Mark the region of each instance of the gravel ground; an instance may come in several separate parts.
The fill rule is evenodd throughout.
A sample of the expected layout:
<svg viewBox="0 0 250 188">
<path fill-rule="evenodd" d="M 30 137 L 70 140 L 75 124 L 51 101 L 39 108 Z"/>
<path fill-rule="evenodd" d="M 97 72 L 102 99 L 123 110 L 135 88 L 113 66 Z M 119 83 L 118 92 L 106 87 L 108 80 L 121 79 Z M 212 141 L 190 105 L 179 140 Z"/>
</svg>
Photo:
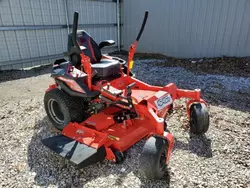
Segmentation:
<svg viewBox="0 0 250 188">
<path fill-rule="evenodd" d="M 49 76 L 48 69 L 40 71 L 38 75 L 35 71 L 15 72 L 14 78 L 7 74 L 1 73 L 0 78 L 1 96 L 0 107 L 0 187 L 127 187 L 244 187 L 250 187 L 250 78 L 205 74 L 196 74 L 180 67 L 154 66 L 155 62 L 159 62 L 163 60 L 148 60 L 136 60 L 134 71 L 138 78 L 150 84 L 161 85 L 173 82 L 179 87 L 188 89 L 201 88 L 203 96 L 209 103 L 209 108 L 211 120 L 210 128 L 205 137 L 190 136 L 185 128 L 187 123 L 184 104 L 185 100 L 181 100 L 175 103 L 175 111 L 168 119 L 169 128 L 176 138 L 175 145 L 165 179 L 160 181 L 150 181 L 141 176 L 138 171 L 138 161 L 144 141 L 139 142 L 129 149 L 126 160 L 121 164 L 115 165 L 107 161 L 82 169 L 78 169 L 71 163 L 56 155 L 42 145 L 40 140 L 56 133 L 46 116 L 43 106 L 43 99 L 44 91 L 52 81 Z"/>
<path fill-rule="evenodd" d="M 149 54 L 141 53 L 135 53 L 135 58 L 163 59 L 164 61 L 160 62 L 165 66 L 176 67 L 180 67 L 180 66 L 197 73 L 197 72 L 202 73 L 220 74 L 229 75 L 234 75 L 244 77 L 250 77 L 250 57 L 228 57 L 206 58 L 207 57 L 201 58 L 180 58 L 170 57 L 159 54 L 153 54 L 147 53 Z M 126 50 L 125 52 L 124 50 L 123 55 L 127 54 Z"/>
</svg>

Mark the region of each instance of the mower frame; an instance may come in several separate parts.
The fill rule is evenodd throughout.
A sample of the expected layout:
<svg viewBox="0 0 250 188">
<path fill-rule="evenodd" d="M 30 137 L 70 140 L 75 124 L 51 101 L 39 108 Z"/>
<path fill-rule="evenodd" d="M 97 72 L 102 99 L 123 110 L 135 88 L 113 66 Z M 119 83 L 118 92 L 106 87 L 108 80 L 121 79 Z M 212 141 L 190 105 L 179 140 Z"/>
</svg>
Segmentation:
<svg viewBox="0 0 250 188">
<path fill-rule="evenodd" d="M 81 64 L 82 68 L 87 75 L 86 84 L 90 92 L 100 92 L 93 101 L 106 104 L 105 109 L 104 107 L 84 121 L 79 123 L 75 122 L 71 122 L 62 129 L 62 135 L 88 147 L 95 149 L 96 151 L 101 150 L 107 160 L 117 161 L 117 157 L 115 151 L 123 152 L 127 150 L 132 146 L 144 138 L 148 138 L 152 136 L 159 137 L 167 141 L 168 147 L 166 155 L 166 164 L 168 163 L 174 144 L 174 136 L 164 128 L 167 114 L 173 109 L 173 104 L 174 100 L 182 98 L 189 98 L 186 104 L 187 114 L 190 118 L 190 106 L 195 103 L 206 103 L 201 97 L 200 89 L 190 90 L 179 89 L 173 82 L 165 86 L 154 86 L 150 85 L 130 76 L 130 72 L 133 66 L 133 58 L 140 38 L 144 29 L 148 16 L 148 11 L 146 11 L 140 31 L 134 43 L 130 46 L 129 50 L 127 71 L 125 74 L 121 65 L 121 76 L 108 82 L 98 81 L 93 84 L 92 81 L 93 74 L 89 57 L 84 54 L 84 47 L 79 46 L 76 37 L 78 21 L 78 13 L 74 12 L 74 20 L 72 36 L 73 46 L 72 51 L 79 53 L 81 57 Z M 69 86 L 79 92 L 84 94 L 85 92 L 81 90 L 75 82 L 69 79 L 60 76 L 57 78 L 62 80 Z M 46 93 L 58 87 L 58 82 L 49 86 Z M 122 92 L 118 94 L 109 92 L 111 87 Z M 122 109 L 122 111 L 117 110 L 117 108 Z"/>
</svg>

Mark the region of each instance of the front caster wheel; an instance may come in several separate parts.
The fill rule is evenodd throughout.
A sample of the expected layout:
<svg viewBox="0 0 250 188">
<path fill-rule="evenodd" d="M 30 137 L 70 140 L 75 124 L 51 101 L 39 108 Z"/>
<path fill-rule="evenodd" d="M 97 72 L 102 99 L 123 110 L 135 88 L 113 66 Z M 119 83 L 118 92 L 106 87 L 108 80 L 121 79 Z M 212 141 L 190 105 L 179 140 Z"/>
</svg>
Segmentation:
<svg viewBox="0 0 250 188">
<path fill-rule="evenodd" d="M 119 151 L 114 151 L 115 159 L 116 157 L 116 162 L 114 163 L 118 164 L 122 163 L 124 161 L 125 157 L 123 152 Z"/>
<path fill-rule="evenodd" d="M 146 142 L 143 148 L 143 149 L 142 153 L 140 157 L 139 166 L 141 173 L 145 175 L 147 178 L 152 179 L 161 179 L 164 175 L 167 169 L 166 161 L 166 157 L 168 149 L 168 144 L 166 140 L 160 137 L 157 137 L 151 136 Z"/>
<path fill-rule="evenodd" d="M 206 133 L 209 127 L 209 114 L 206 105 L 202 103 L 198 103 L 196 104 L 192 104 L 190 108 L 190 133 L 197 134 L 202 134 Z"/>
</svg>

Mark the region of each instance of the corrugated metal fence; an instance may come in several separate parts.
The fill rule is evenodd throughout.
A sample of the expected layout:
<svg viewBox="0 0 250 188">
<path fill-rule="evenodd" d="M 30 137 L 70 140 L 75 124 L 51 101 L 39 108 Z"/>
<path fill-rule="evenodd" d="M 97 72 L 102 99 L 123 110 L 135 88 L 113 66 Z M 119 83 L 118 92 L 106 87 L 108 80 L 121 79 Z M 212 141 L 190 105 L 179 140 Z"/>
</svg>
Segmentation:
<svg viewBox="0 0 250 188">
<path fill-rule="evenodd" d="M 138 51 L 143 52 L 160 53 L 171 56 L 180 57 L 213 57 L 226 55 L 227 56 L 250 56 L 250 0 L 160 0 L 156 1 L 148 0 L 124 0 L 121 8 L 123 25 L 122 34 L 122 44 L 126 51 L 130 44 L 134 41 L 141 24 L 145 10 L 149 10 L 149 18 L 144 33 L 138 46 Z M 62 52 L 66 51 L 68 30 L 72 25 L 74 11 L 79 11 L 80 15 L 79 20 L 79 29 L 84 29 L 88 31 L 97 42 L 106 39 L 113 39 L 117 41 L 117 11 L 116 2 L 112 0 L 6 0 L 0 0 L 0 69 L 16 69 L 51 63 L 56 58 L 62 57 Z"/>
<path fill-rule="evenodd" d="M 55 59 L 61 57 L 63 52 L 67 50 L 67 43 L 68 25 L 71 29 L 73 20 L 73 11 L 79 11 L 79 29 L 84 29 L 91 34 L 96 41 L 99 42 L 106 39 L 112 39 L 117 40 L 116 3 L 111 0 L 101 0 L 99 1 L 89 0 L 11 0 L 0 0 L 0 70 L 9 69 L 17 69 L 50 63 Z"/>
<path fill-rule="evenodd" d="M 180 57 L 202 57 L 231 56 L 250 56 L 250 0 L 160 0 L 156 1 L 148 0 L 124 0 L 123 6 L 124 16 L 124 25 L 123 30 L 124 36 L 124 47 L 128 48 L 129 44 L 134 40 L 138 31 L 143 18 L 144 11 L 149 9 L 149 18 L 144 33 L 138 46 L 138 52 L 149 52 L 160 53 L 171 56 Z"/>
</svg>

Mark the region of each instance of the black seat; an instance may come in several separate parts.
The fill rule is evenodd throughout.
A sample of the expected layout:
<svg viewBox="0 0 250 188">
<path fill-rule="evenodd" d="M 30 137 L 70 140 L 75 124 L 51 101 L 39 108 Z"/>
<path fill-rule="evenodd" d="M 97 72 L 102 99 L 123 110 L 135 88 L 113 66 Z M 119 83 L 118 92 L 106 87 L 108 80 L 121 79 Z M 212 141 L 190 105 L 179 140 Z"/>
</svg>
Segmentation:
<svg viewBox="0 0 250 188">
<path fill-rule="evenodd" d="M 119 73 L 120 69 L 120 63 L 118 60 L 114 59 L 102 59 L 102 56 L 100 48 L 98 45 L 86 31 L 82 30 L 78 30 L 77 33 L 77 41 L 80 46 L 83 46 L 87 48 L 84 50 L 84 54 L 88 56 L 90 59 L 92 66 L 93 71 L 97 72 L 96 76 L 99 77 L 107 77 L 113 74 Z M 70 61 L 71 59 L 73 65 L 76 66 L 81 64 L 81 58 L 79 54 L 72 54 L 70 58 Z M 72 38 L 72 34 L 69 34 L 68 39 L 68 50 L 69 52 L 71 48 L 73 45 Z"/>
<path fill-rule="evenodd" d="M 113 75 L 120 72 L 120 62 L 116 60 L 110 59 L 101 59 L 99 63 L 92 64 L 91 68 L 97 72 L 96 76 L 99 77 L 103 77 L 101 78 L 107 77 L 111 75 Z"/>
<path fill-rule="evenodd" d="M 86 31 L 82 30 L 78 30 L 77 33 L 77 41 L 80 46 L 83 46 L 87 48 L 88 49 L 84 50 L 84 54 L 87 55 L 90 59 L 92 64 L 99 62 L 101 60 L 102 56 L 101 52 L 98 45 L 97 44 L 93 39 Z M 68 39 L 68 50 L 69 52 L 72 46 L 73 46 L 72 35 L 73 34 L 69 34 Z"/>
</svg>

